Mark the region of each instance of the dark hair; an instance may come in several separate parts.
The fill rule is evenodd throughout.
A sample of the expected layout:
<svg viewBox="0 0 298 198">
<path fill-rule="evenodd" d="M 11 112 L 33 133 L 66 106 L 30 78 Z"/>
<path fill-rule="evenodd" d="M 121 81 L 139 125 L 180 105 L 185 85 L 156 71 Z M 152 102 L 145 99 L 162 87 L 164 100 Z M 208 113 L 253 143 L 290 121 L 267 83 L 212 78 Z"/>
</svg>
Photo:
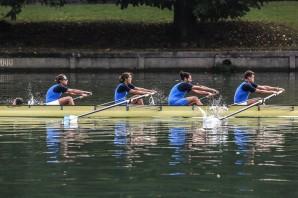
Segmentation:
<svg viewBox="0 0 298 198">
<path fill-rule="evenodd" d="M 179 73 L 182 81 L 183 80 L 186 78 L 190 78 L 189 77 L 191 74 L 187 72 L 181 71 L 180 70 L 180 73 Z"/>
<path fill-rule="evenodd" d="M 56 83 L 60 83 L 60 81 L 65 80 L 67 80 L 67 78 L 65 74 L 60 74 L 56 76 L 55 81 Z"/>
<path fill-rule="evenodd" d="M 246 78 L 253 76 L 251 75 L 255 75 L 255 73 L 253 71 L 249 70 L 247 70 L 244 74 L 244 79 L 248 79 Z"/>
<path fill-rule="evenodd" d="M 14 102 L 16 106 L 17 105 L 22 105 L 24 102 L 22 98 L 15 98 Z"/>
<path fill-rule="evenodd" d="M 131 74 L 133 73 L 126 72 L 122 73 L 119 77 L 119 80 L 122 84 L 125 80 L 126 79 L 130 78 L 128 77 L 133 75 Z"/>
</svg>

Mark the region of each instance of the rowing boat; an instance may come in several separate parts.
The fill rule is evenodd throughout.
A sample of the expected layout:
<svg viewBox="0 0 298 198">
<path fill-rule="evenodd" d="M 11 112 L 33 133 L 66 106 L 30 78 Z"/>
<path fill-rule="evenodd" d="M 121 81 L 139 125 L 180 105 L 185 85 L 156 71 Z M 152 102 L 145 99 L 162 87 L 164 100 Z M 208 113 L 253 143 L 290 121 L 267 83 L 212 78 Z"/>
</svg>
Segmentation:
<svg viewBox="0 0 298 198">
<path fill-rule="evenodd" d="M 96 113 L 86 117 L 95 118 L 152 118 L 175 117 L 203 117 L 203 113 L 197 107 L 187 106 L 121 106 L 117 106 L 117 107 Z M 37 105 L 33 106 L 29 106 L 0 106 L 0 117 L 28 117 L 51 118 L 62 118 L 67 115 L 78 115 L 98 109 L 103 107 L 101 106 L 39 106 Z M 247 117 L 256 118 L 273 117 L 271 118 L 280 117 L 298 117 L 298 106 L 264 105 L 259 105 L 238 114 L 233 117 Z M 220 116 L 227 115 L 237 111 L 244 106 L 230 106 L 227 111 L 223 112 Z M 207 105 L 200 107 L 203 111 L 207 111 L 208 114 L 212 113 Z"/>
</svg>

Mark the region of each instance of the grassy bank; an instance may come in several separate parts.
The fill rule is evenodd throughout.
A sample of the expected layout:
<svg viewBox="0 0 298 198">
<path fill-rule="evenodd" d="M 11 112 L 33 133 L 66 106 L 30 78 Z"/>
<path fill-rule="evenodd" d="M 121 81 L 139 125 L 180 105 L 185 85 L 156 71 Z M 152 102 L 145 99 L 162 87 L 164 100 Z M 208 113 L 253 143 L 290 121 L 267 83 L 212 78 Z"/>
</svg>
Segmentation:
<svg viewBox="0 0 298 198">
<path fill-rule="evenodd" d="M 63 7 L 56 8 L 38 5 L 27 5 L 20 14 L 17 19 L 18 22 L 43 22 L 47 21 L 58 22 L 79 22 L 86 21 L 90 22 L 99 21 L 115 21 L 138 22 L 147 22 L 152 23 L 169 22 L 173 22 L 173 12 L 167 9 L 161 10 L 157 8 L 144 6 L 138 7 L 129 6 L 129 8 L 122 10 L 117 6 L 113 4 L 96 4 L 90 5 L 66 5 Z M 262 9 L 253 9 L 245 16 L 241 18 L 242 20 L 253 21 L 259 21 L 282 24 L 285 24 L 291 27 L 298 29 L 298 2 L 292 1 L 285 1 L 281 2 L 274 2 L 266 3 Z M 0 15 L 3 16 L 8 10 L 8 8 L 2 7 L 0 5 Z"/>
<path fill-rule="evenodd" d="M 171 22 L 173 18 L 173 12 L 167 9 L 163 10 L 153 7 L 144 6 L 138 7 L 129 6 L 129 8 L 123 10 L 119 7 L 114 4 L 90 4 L 78 5 L 66 5 L 62 7 L 52 7 L 37 5 L 27 5 L 23 10 L 17 17 L 17 22 L 79 22 L 109 21 L 142 22 L 156 23 L 165 22 Z M 8 9 L 0 6 L 0 13 L 2 14 L 6 13 Z"/>
<path fill-rule="evenodd" d="M 19 49 L 38 49 L 42 48 L 65 49 L 90 49 L 94 50 L 125 49 L 225 49 L 298 49 L 298 15 L 296 11 L 298 7 L 298 2 L 272 2 L 264 7 L 260 10 L 253 10 L 240 20 L 216 23 L 209 23 L 199 24 L 193 27 L 193 33 L 188 40 L 182 43 L 178 43 L 174 37 L 173 33 L 174 29 L 172 24 L 173 16 L 172 11 L 149 7 L 134 7 L 130 6 L 128 9 L 122 10 L 115 5 L 102 4 L 92 5 L 67 5 L 61 8 L 57 8 L 35 5 L 26 6 L 23 11 L 18 17 L 17 22 L 13 23 L 0 21 L 0 41 L 2 50 L 10 49 L 14 48 Z M 5 13 L 8 9 L 0 6 L 0 13 Z"/>
<path fill-rule="evenodd" d="M 298 31 L 298 2 L 292 1 L 287 1 L 283 2 L 271 2 L 265 5 L 261 10 L 257 9 L 254 9 L 250 11 L 247 15 L 241 18 L 243 20 L 254 21 L 265 22 L 269 22 L 279 24 L 283 24 L 289 27 L 294 28 Z"/>
</svg>

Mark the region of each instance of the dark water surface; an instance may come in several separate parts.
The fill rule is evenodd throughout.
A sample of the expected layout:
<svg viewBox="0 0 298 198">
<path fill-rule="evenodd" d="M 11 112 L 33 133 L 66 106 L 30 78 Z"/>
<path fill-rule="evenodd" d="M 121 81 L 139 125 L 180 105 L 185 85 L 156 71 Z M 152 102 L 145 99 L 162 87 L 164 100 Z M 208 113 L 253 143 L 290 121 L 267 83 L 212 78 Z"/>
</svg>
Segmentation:
<svg viewBox="0 0 298 198">
<path fill-rule="evenodd" d="M 0 103 L 6 103 L 15 97 L 21 97 L 28 99 L 30 94 L 42 101 L 47 90 L 54 82 L 54 79 L 57 73 L 30 73 L 26 74 L 0 73 L 0 89 L 1 93 L 0 98 Z M 113 100 L 114 90 L 118 82 L 118 77 L 120 73 L 108 73 L 96 72 L 94 73 L 66 73 L 70 81 L 70 87 L 91 91 L 95 94 L 91 97 L 76 102 L 79 104 L 98 104 Z M 298 86 L 296 86 L 298 77 L 298 73 L 258 73 L 256 77 L 256 82 L 260 84 L 264 84 L 286 88 L 287 92 L 281 96 L 277 97 L 272 100 L 272 103 L 285 104 L 298 104 L 297 96 Z M 225 103 L 228 104 L 232 103 L 234 92 L 236 88 L 242 81 L 242 73 L 210 74 L 212 73 L 193 73 L 193 79 L 195 84 L 197 82 L 203 85 L 209 86 L 220 90 Z M 165 97 L 169 94 L 170 89 L 179 79 L 177 72 L 159 73 L 144 73 L 140 72 L 134 74 L 134 84 L 137 86 L 144 87 L 152 89 L 156 89 L 163 93 Z"/>
<path fill-rule="evenodd" d="M 201 120 L 191 119 L 140 120 L 136 119 L 110 120 L 82 120 L 80 124 L 71 128 L 64 128 L 59 123 L 52 120 L 22 119 L 15 120 L 0 118 L 0 197 L 26 197 L 30 198 L 41 197 L 161 197 L 298 197 L 298 119 L 231 119 L 227 125 L 218 129 L 208 130 L 201 129 Z"/>
</svg>

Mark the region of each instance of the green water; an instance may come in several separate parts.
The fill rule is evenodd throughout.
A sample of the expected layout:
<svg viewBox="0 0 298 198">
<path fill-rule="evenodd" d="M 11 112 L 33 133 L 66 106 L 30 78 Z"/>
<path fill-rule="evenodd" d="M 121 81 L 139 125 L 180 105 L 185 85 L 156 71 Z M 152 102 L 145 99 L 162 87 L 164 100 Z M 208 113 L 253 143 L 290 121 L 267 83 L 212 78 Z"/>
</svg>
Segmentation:
<svg viewBox="0 0 298 198">
<path fill-rule="evenodd" d="M 77 126 L 65 127 L 52 120 L 28 119 L 16 120 L 0 118 L 0 197 L 52 197 L 145 197 L 298 197 L 298 119 L 231 119 L 223 126 L 217 129 L 209 130 L 202 129 L 202 121 L 194 119 L 171 119 L 159 120 L 155 119 L 141 120 L 134 119 L 126 120 L 82 120 Z"/>
</svg>

